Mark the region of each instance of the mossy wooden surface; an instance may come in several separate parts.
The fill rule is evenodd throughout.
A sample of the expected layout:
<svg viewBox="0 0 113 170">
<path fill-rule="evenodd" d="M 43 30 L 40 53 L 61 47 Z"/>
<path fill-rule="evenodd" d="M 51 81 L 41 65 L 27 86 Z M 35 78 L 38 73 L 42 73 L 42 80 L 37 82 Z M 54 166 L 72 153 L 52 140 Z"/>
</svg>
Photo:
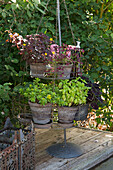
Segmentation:
<svg viewBox="0 0 113 170">
<path fill-rule="evenodd" d="M 79 145 L 83 152 L 84 153 L 80 156 L 76 158 L 66 159 L 61 159 L 50 156 L 46 151 L 46 147 L 47 148 L 53 144 L 58 143 L 62 143 L 64 139 L 64 135 L 63 130 L 64 129 L 55 127 L 56 128 L 44 129 L 36 129 L 36 170 L 40 169 L 43 170 L 76 170 L 85 170 L 91 168 L 106 159 L 110 157 L 113 153 L 113 134 L 110 132 L 104 132 L 88 130 L 77 128 L 71 128 L 66 130 L 67 138 L 67 142 L 71 142 L 75 144 Z"/>
</svg>

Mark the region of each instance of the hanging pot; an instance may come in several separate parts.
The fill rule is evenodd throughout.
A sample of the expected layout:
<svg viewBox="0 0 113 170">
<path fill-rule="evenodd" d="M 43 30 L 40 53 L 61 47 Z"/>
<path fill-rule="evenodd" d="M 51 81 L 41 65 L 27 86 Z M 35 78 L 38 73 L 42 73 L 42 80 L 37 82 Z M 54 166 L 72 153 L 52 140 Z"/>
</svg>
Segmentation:
<svg viewBox="0 0 113 170">
<path fill-rule="evenodd" d="M 88 109 L 89 105 L 87 104 L 82 105 L 78 106 L 78 111 L 76 115 L 75 114 L 75 119 L 76 121 L 81 120 L 82 121 L 87 119 L 88 111 Z"/>
<path fill-rule="evenodd" d="M 72 70 L 73 64 L 66 65 L 62 65 L 58 64 L 57 69 L 58 70 L 57 73 L 58 76 L 57 77 L 61 79 L 63 78 L 63 79 L 67 78 L 65 79 L 70 79 L 70 75 Z"/>
<path fill-rule="evenodd" d="M 43 64 L 45 63 L 33 63 L 31 64 L 30 65 L 30 74 L 32 77 L 36 77 L 43 78 L 45 74 L 46 70 L 46 65 Z"/>
<path fill-rule="evenodd" d="M 61 106 L 63 107 L 58 107 L 58 119 L 59 123 L 67 124 L 72 123 L 73 123 L 73 121 L 75 117 L 76 113 L 77 115 L 78 107 L 74 106 L 76 107 L 71 107 Z"/>
<path fill-rule="evenodd" d="M 52 105 L 51 104 L 47 104 L 43 106 L 37 103 L 33 103 L 29 102 L 30 108 L 33 116 L 33 120 L 35 124 L 42 124 L 43 125 L 49 123 L 51 119 L 51 115 Z"/>
</svg>

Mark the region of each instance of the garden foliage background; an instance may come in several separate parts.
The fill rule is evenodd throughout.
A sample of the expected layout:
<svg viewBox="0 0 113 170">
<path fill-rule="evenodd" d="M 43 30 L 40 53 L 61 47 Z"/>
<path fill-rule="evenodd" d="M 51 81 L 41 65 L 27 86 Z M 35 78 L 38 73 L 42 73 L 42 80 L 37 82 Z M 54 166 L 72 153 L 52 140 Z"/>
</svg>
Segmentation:
<svg viewBox="0 0 113 170">
<path fill-rule="evenodd" d="M 2 127 L 7 116 L 10 116 L 14 123 L 17 114 L 23 110 L 22 106 L 20 104 L 21 100 L 21 104 L 25 102 L 24 99 L 20 99 L 20 97 L 18 94 L 18 89 L 24 81 L 32 81 L 29 75 L 29 68 L 26 64 L 21 58 L 16 47 L 10 47 L 13 45 L 6 40 L 9 39 L 8 30 L 12 30 L 12 32 L 16 32 L 22 35 L 23 37 L 28 34 L 34 34 L 38 31 L 46 34 L 51 37 L 58 43 L 58 31 L 56 23 L 57 22 L 56 11 L 57 4 L 56 0 L 50 0 L 46 10 L 46 6 L 47 0 L 41 0 L 41 2 L 37 0 L 0 0 L 0 106 L 0 127 Z M 103 116 L 102 121 L 106 121 L 111 127 L 112 124 L 110 116 L 113 102 L 113 1 L 111 0 L 66 0 L 66 3 L 75 39 L 75 41 L 80 40 L 81 42 L 81 48 L 85 49 L 84 62 L 84 74 L 91 80 L 95 82 L 99 82 L 103 93 L 104 100 L 104 107 L 100 107 L 96 114 L 101 114 L 104 108 L 104 118 Z M 60 0 L 61 8 L 60 14 L 61 18 L 61 22 L 62 42 L 66 44 L 74 44 L 66 13 L 66 11 L 63 0 Z M 40 21 L 43 14 L 44 16 L 40 25 Z M 101 121 L 101 119 L 97 119 L 98 123 Z"/>
</svg>

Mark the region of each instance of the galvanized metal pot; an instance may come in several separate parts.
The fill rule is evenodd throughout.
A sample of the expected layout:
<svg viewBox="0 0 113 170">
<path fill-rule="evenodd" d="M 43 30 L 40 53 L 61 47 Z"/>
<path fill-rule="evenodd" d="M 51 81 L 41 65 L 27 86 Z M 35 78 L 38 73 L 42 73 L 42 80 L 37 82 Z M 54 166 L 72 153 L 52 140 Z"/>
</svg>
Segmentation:
<svg viewBox="0 0 113 170">
<path fill-rule="evenodd" d="M 78 107 L 74 106 L 76 107 L 71 107 L 61 106 L 63 107 L 58 107 L 58 120 L 61 124 L 62 123 L 66 124 L 73 123 L 73 121 L 75 117 L 76 113 L 77 115 Z"/>
<path fill-rule="evenodd" d="M 47 104 L 43 106 L 37 103 L 33 103 L 29 102 L 30 108 L 33 116 L 33 120 L 35 124 L 42 124 L 43 125 L 49 123 L 51 119 L 51 115 L 52 105 L 51 104 Z"/>
<path fill-rule="evenodd" d="M 82 121 L 87 119 L 88 111 L 88 109 L 89 105 L 87 104 L 83 104 L 85 105 L 79 105 L 78 107 L 78 111 L 76 115 L 75 114 L 75 119 L 76 121 L 81 120 Z"/>
<path fill-rule="evenodd" d="M 59 65 L 58 63 L 57 68 L 59 68 L 58 72 L 57 70 L 58 78 L 63 79 L 61 78 L 65 78 L 69 79 L 70 77 L 71 72 L 73 64 L 65 65 Z M 61 68 L 61 69 L 60 70 L 60 68 Z"/>
<path fill-rule="evenodd" d="M 34 63 L 30 64 L 30 74 L 32 77 L 36 77 L 43 78 L 46 71 L 46 65 L 45 65 L 42 63 Z"/>
</svg>

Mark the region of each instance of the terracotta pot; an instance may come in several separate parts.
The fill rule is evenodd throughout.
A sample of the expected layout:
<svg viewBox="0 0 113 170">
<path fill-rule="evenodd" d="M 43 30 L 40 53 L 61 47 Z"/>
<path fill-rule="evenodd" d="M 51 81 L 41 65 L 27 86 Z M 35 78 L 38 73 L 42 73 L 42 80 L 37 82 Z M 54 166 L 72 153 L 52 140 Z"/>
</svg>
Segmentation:
<svg viewBox="0 0 113 170">
<path fill-rule="evenodd" d="M 87 104 L 82 105 L 78 106 L 78 111 L 76 115 L 75 114 L 75 119 L 76 121 L 81 120 L 82 121 L 87 119 L 88 111 L 88 109 L 89 105 Z"/>
<path fill-rule="evenodd" d="M 70 76 L 72 69 L 73 64 L 67 65 L 59 65 L 58 63 L 57 68 L 61 69 L 60 68 L 62 69 L 57 71 L 58 78 L 63 79 L 61 78 L 65 78 L 69 79 L 70 77 Z"/>
<path fill-rule="evenodd" d="M 33 63 L 31 64 L 30 65 L 30 74 L 32 77 L 36 77 L 43 78 L 45 74 L 46 70 L 46 65 L 45 65 L 42 63 Z"/>
<path fill-rule="evenodd" d="M 51 119 L 51 115 L 52 105 L 51 104 L 47 104 L 43 106 L 37 103 L 33 103 L 29 102 L 30 108 L 33 116 L 33 120 L 35 124 L 45 124 L 49 123 Z"/>
<path fill-rule="evenodd" d="M 63 107 L 58 107 L 58 119 L 60 123 L 68 124 L 69 123 L 73 123 L 73 121 L 75 117 L 76 113 L 77 115 L 78 107 L 74 106 L 76 107 L 67 107 L 63 106 L 65 107 L 61 106 Z"/>
</svg>

